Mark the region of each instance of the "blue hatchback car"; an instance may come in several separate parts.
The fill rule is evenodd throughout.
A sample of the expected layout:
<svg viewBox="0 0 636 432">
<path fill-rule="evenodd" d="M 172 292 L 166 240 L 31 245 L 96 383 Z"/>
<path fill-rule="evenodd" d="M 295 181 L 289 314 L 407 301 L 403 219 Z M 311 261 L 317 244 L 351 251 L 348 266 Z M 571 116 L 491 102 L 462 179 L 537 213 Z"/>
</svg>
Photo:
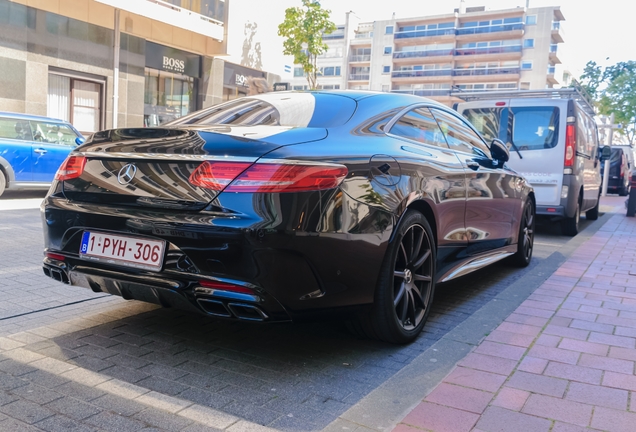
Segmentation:
<svg viewBox="0 0 636 432">
<path fill-rule="evenodd" d="M 69 123 L 65 121 L 46 117 L 4 112 L 0 112 L 0 196 L 6 190 L 48 188 L 53 180 L 56 172 L 71 150 L 84 141 L 82 135 Z"/>
</svg>

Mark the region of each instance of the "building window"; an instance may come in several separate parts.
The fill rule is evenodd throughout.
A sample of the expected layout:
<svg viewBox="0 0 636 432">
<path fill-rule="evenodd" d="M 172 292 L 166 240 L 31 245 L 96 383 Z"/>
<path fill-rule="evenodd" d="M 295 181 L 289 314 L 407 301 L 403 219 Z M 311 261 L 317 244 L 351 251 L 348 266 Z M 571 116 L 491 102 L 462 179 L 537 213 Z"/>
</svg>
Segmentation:
<svg viewBox="0 0 636 432">
<path fill-rule="evenodd" d="M 388 46 L 390 47 L 384 47 L 384 54 L 387 55 L 391 54 L 392 52 L 392 47 Z"/>
<path fill-rule="evenodd" d="M 294 70 L 294 77 L 300 77 L 304 76 L 304 71 L 302 67 L 295 67 Z"/>
<path fill-rule="evenodd" d="M 390 71 L 391 67 L 389 66 L 383 66 L 383 73 L 386 74 L 390 73 Z"/>
<path fill-rule="evenodd" d="M 532 70 L 533 66 L 533 65 L 532 61 L 523 61 L 521 64 L 521 69 L 524 70 Z"/>
<path fill-rule="evenodd" d="M 53 73 L 49 73 L 48 80 L 47 109 L 47 116 L 64 120 L 69 122 L 84 135 L 89 135 L 102 129 L 102 107 L 103 83 L 91 81 Z"/>
<path fill-rule="evenodd" d="M 392 26 L 386 26 L 385 29 L 385 34 L 389 35 L 394 33 L 394 27 Z"/>
<path fill-rule="evenodd" d="M 321 71 L 323 76 L 340 76 L 341 74 L 341 69 L 340 65 L 335 67 L 323 67 Z"/>
<path fill-rule="evenodd" d="M 536 25 L 537 21 L 537 16 L 535 15 L 528 15 L 526 18 L 526 25 Z"/>
<path fill-rule="evenodd" d="M 534 48 L 534 39 L 525 39 L 524 42 L 524 48 Z"/>
</svg>

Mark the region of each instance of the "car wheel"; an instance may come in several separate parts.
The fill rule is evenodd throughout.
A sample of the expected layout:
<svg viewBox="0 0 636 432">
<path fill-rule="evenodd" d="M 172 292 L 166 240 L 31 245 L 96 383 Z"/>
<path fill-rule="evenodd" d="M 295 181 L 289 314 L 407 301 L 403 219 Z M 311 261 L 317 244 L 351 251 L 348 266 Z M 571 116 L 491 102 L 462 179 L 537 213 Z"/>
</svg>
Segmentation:
<svg viewBox="0 0 636 432">
<path fill-rule="evenodd" d="M 576 236 L 579 231 L 580 209 L 580 204 L 577 202 L 574 215 L 573 217 L 566 217 L 562 222 L 562 233 L 567 236 Z"/>
<path fill-rule="evenodd" d="M 357 334 L 365 335 L 391 343 L 407 343 L 413 341 L 419 334 L 423 328 L 429 314 L 433 299 L 435 280 L 436 247 L 430 226 L 426 218 L 418 211 L 408 210 L 397 227 L 395 235 L 387 250 L 376 289 L 374 303 L 371 308 L 371 313 L 361 313 L 357 324 L 351 326 Z M 359 325 L 356 332 L 355 325 Z"/>
<path fill-rule="evenodd" d="M 589 220 L 597 220 L 599 216 L 600 196 L 600 194 L 598 195 L 596 206 L 591 209 L 586 211 L 586 219 Z"/>
<path fill-rule="evenodd" d="M 0 169 L 0 196 L 4 193 L 6 186 L 6 179 L 3 172 Z"/>
<path fill-rule="evenodd" d="M 517 246 L 517 250 L 515 254 L 511 256 L 510 262 L 516 266 L 521 267 L 527 267 L 531 261 L 533 250 L 535 219 L 535 212 L 533 202 L 529 199 L 525 204 L 522 216 L 520 221 L 518 241 Z"/>
</svg>

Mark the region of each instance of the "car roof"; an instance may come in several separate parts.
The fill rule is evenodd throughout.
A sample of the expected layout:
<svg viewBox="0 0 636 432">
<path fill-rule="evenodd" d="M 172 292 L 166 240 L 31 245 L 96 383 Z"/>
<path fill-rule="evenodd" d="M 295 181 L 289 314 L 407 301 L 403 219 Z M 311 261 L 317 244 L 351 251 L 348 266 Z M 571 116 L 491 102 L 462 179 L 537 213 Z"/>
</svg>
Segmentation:
<svg viewBox="0 0 636 432">
<path fill-rule="evenodd" d="M 401 100 L 408 104 L 425 103 L 442 107 L 448 109 L 448 107 L 433 100 L 420 96 L 410 94 L 393 92 L 370 91 L 360 90 L 312 90 L 311 93 L 317 93 L 338 95 L 348 97 L 357 101 L 369 98 L 381 98 L 397 100 Z M 299 93 L 299 91 L 293 91 L 289 93 Z"/>
<path fill-rule="evenodd" d="M 18 113 L 0 111 L 0 117 L 8 117 L 23 120 L 30 120 L 49 121 L 53 121 L 63 123 L 69 123 L 61 119 L 43 116 L 34 115 Z"/>
</svg>

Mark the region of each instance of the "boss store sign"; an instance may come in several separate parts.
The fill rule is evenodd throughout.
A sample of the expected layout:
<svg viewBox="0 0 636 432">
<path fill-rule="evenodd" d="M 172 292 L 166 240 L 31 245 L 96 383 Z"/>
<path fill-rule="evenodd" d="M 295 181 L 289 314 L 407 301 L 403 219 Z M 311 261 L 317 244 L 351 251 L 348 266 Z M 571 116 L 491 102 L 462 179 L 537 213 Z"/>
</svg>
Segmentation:
<svg viewBox="0 0 636 432">
<path fill-rule="evenodd" d="M 196 77 L 200 77 L 200 56 L 176 49 L 157 44 L 152 42 L 146 41 L 145 59 L 146 67 L 154 69 Z"/>
<path fill-rule="evenodd" d="M 226 62 L 224 68 L 224 87 L 229 88 L 235 88 L 241 91 L 247 91 L 249 84 L 249 78 L 266 77 L 265 73 L 261 71 L 230 63 Z"/>
</svg>

